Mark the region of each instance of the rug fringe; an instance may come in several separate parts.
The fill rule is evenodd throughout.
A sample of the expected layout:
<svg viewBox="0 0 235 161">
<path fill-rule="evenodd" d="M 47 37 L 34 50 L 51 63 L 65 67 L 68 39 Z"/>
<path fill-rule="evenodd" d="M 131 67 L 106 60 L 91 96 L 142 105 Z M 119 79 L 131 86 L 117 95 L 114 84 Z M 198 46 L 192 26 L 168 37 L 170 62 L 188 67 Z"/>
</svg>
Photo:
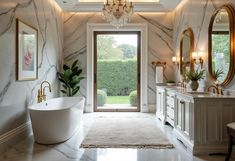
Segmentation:
<svg viewBox="0 0 235 161">
<path fill-rule="evenodd" d="M 86 145 L 82 144 L 81 143 L 80 148 L 132 148 L 133 150 L 133 148 L 137 149 L 135 148 L 140 149 L 171 149 L 175 148 L 174 145 L 170 144 L 166 145 L 167 144 L 161 145 Z"/>
</svg>

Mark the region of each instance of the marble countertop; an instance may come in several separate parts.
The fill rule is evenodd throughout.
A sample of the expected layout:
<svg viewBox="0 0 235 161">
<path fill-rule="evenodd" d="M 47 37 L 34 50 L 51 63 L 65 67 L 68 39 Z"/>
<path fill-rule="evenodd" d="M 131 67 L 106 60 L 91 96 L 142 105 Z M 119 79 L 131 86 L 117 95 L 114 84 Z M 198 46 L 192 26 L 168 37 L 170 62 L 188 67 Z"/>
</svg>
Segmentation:
<svg viewBox="0 0 235 161">
<path fill-rule="evenodd" d="M 223 98 L 230 99 L 235 98 L 235 95 L 223 95 L 211 93 L 212 92 L 197 91 L 193 92 L 195 91 L 187 90 L 186 88 L 175 86 L 169 86 L 165 85 L 163 86 L 156 86 L 159 87 L 164 88 L 168 90 L 173 91 L 179 94 L 183 94 L 190 97 L 197 99 L 198 98 L 214 98 L 219 99 Z"/>
</svg>

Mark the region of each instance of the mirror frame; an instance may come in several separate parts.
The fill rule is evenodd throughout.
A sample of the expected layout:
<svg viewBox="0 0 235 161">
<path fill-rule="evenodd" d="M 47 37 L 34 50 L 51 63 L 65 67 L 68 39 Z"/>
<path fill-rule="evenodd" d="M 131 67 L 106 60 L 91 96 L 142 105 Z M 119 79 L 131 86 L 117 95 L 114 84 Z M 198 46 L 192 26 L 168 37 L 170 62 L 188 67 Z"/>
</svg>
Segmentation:
<svg viewBox="0 0 235 161">
<path fill-rule="evenodd" d="M 223 6 L 217 9 L 213 14 L 210 21 L 208 32 L 208 69 L 209 75 L 212 80 L 216 80 L 215 79 L 212 74 L 212 30 L 214 21 L 216 16 L 221 9 L 225 9 L 227 11 L 229 18 L 230 37 L 230 61 L 229 70 L 226 77 L 223 82 L 220 83 L 220 85 L 224 87 L 225 86 L 229 84 L 233 78 L 235 71 L 234 61 L 235 57 L 234 58 L 235 50 L 234 43 L 235 39 L 234 24 L 235 13 L 233 7 L 230 5 L 223 5 Z"/>
<path fill-rule="evenodd" d="M 186 34 L 186 32 L 189 32 L 190 40 L 190 63 L 189 61 L 190 65 L 190 70 L 194 70 L 194 65 L 192 57 L 192 54 L 194 50 L 194 36 L 192 28 L 188 27 L 190 28 L 185 29 L 182 34 L 180 44 L 180 73 L 182 77 L 183 75 L 183 65 L 182 58 L 183 54 L 182 56 L 183 52 L 183 40 Z"/>
</svg>

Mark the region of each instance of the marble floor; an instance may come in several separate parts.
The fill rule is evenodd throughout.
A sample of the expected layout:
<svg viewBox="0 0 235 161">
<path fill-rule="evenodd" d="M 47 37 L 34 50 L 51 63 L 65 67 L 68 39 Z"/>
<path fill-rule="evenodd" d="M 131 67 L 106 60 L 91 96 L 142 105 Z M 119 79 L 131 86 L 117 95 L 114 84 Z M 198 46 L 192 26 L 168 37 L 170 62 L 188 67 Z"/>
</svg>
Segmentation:
<svg viewBox="0 0 235 161">
<path fill-rule="evenodd" d="M 173 135 L 172 129 L 169 125 L 161 126 L 158 120 L 156 119 L 154 114 L 138 113 L 90 113 L 88 114 L 84 114 L 83 124 L 83 128 L 79 131 L 70 139 L 63 143 L 54 145 L 41 145 L 34 142 L 33 136 L 30 137 L 20 142 L 12 147 L 7 151 L 0 155 L 0 161 L 224 161 L 225 155 L 215 155 L 211 156 L 207 155 L 197 156 L 193 156 L 187 152 L 185 148 Z M 79 147 L 85 134 L 86 134 L 93 122 L 95 117 L 151 117 L 151 120 L 156 122 L 156 126 L 158 126 L 163 130 L 170 141 L 174 144 L 176 148 L 172 149 L 80 149 Z M 233 152 L 231 160 L 235 160 L 235 155 Z"/>
</svg>

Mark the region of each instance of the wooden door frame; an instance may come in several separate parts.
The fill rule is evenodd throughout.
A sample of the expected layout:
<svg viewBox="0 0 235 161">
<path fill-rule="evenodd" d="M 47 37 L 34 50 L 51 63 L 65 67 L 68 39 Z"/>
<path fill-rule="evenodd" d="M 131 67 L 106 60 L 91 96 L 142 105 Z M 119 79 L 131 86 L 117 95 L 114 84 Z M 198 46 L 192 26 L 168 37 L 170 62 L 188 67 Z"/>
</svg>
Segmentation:
<svg viewBox="0 0 235 161">
<path fill-rule="evenodd" d="M 141 32 L 139 31 L 94 31 L 94 69 L 94 75 L 93 79 L 94 85 L 94 98 L 93 96 L 94 102 L 94 111 L 97 112 L 140 112 L 140 95 L 141 91 L 140 84 L 141 73 L 140 70 L 141 54 Z M 97 104 L 97 35 L 101 35 L 103 34 L 124 34 L 128 35 L 129 34 L 136 34 L 137 36 L 137 108 L 135 109 L 98 109 Z"/>
</svg>

